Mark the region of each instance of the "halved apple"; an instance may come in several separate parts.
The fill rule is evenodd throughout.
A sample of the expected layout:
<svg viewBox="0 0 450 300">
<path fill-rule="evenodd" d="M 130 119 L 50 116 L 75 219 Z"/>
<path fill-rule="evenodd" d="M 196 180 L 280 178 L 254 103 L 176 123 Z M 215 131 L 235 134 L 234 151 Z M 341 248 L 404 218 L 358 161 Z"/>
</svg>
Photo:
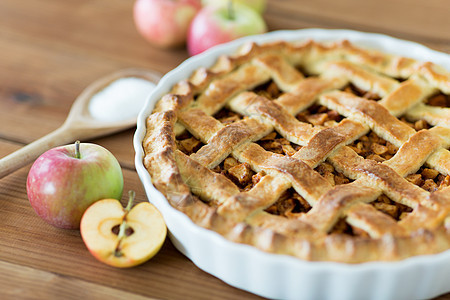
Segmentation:
<svg viewBox="0 0 450 300">
<path fill-rule="evenodd" d="M 111 266 L 123 268 L 135 266 L 144 262 L 151 258 L 159 251 L 165 240 L 167 230 L 162 215 L 153 205 L 148 202 L 142 202 L 131 208 L 131 206 L 134 196 L 130 194 L 130 201 L 125 209 L 117 199 L 105 199 L 96 202 L 86 210 L 81 220 L 80 230 L 84 243 L 92 255 L 99 260 Z"/>
</svg>

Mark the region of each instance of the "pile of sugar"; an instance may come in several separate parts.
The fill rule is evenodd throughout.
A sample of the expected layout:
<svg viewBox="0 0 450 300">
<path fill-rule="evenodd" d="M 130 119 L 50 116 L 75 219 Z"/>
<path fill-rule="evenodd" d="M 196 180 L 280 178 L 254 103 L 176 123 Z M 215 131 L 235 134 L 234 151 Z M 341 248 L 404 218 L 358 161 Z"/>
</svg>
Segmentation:
<svg viewBox="0 0 450 300">
<path fill-rule="evenodd" d="M 117 79 L 91 98 L 89 105 L 89 113 L 96 119 L 104 121 L 118 121 L 135 118 L 143 107 L 148 96 L 155 86 L 153 82 L 140 78 L 130 77 Z"/>
</svg>

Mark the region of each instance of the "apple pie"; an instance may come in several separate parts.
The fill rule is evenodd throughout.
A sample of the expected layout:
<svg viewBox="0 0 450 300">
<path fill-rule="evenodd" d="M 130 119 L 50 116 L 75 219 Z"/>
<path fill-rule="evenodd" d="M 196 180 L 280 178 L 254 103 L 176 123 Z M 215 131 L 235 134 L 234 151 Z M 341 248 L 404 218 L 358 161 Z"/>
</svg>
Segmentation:
<svg viewBox="0 0 450 300">
<path fill-rule="evenodd" d="M 331 43 L 282 41 L 262 44 L 248 43 L 232 56 L 221 56 L 212 67 L 198 69 L 188 78 L 174 85 L 171 91 L 160 99 L 146 122 L 146 134 L 143 141 L 144 165 L 151 176 L 153 185 L 164 195 L 172 206 L 187 215 L 197 225 L 215 231 L 233 242 L 247 244 L 268 252 L 290 255 L 304 260 L 355 263 L 380 260 L 391 261 L 418 255 L 438 253 L 450 248 L 450 73 L 435 64 L 358 47 L 345 40 Z"/>
</svg>

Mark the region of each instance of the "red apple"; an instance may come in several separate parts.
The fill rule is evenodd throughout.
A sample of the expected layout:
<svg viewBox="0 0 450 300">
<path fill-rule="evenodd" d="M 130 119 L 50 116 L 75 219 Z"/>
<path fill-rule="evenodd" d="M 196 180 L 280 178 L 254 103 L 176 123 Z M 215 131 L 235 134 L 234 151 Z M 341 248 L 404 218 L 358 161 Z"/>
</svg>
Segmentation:
<svg viewBox="0 0 450 300">
<path fill-rule="evenodd" d="M 186 43 L 187 31 L 190 23 L 195 15 L 201 8 L 201 0 L 137 0 L 134 5 L 134 22 L 139 33 L 147 40 L 153 44 L 164 48 L 180 46 Z"/>
<path fill-rule="evenodd" d="M 87 209 L 82 218 L 80 228 L 81 235 L 86 246 L 92 255 L 100 261 L 109 265 L 122 268 L 135 266 L 146 261 L 155 255 L 159 250 L 163 244 L 166 237 L 167 230 L 162 215 L 153 205 L 148 202 L 142 202 L 132 207 L 134 192 L 130 190 L 130 199 L 126 208 L 124 209 L 119 201 L 112 199 L 105 199 L 96 202 Z"/>
<path fill-rule="evenodd" d="M 208 5 L 204 7 L 200 11 L 194 18 L 189 28 L 188 35 L 188 50 L 190 55 L 195 55 L 213 46 L 233 40 L 244 36 L 263 33 L 267 31 L 267 27 L 262 16 L 249 7 L 238 2 L 229 1 L 226 5 Z"/>
<path fill-rule="evenodd" d="M 46 221 L 57 227 L 74 229 L 79 228 L 81 218 L 86 209 L 94 202 L 106 198 L 121 199 L 123 188 L 123 177 L 120 165 L 111 152 L 97 144 L 78 143 L 54 148 L 41 155 L 33 164 L 29 172 L 27 180 L 27 192 L 29 200 L 36 213 Z"/>
</svg>

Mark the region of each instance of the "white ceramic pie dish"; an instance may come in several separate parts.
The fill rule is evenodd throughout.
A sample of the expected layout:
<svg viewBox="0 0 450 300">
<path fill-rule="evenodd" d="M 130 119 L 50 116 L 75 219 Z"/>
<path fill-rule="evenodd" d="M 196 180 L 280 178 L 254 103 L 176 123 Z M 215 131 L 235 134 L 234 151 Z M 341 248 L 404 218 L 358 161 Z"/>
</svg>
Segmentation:
<svg viewBox="0 0 450 300">
<path fill-rule="evenodd" d="M 251 246 L 233 243 L 214 232 L 197 226 L 185 215 L 172 207 L 161 193 L 152 184 L 150 176 L 144 166 L 142 142 L 146 130 L 145 121 L 153 109 L 155 103 L 179 81 L 189 77 L 192 72 L 200 67 L 210 67 L 220 54 L 233 54 L 244 42 L 253 41 L 260 43 L 277 40 L 298 41 L 312 39 L 319 41 L 330 41 L 346 39 L 357 45 L 380 50 L 384 52 L 410 57 L 423 61 L 431 61 L 450 70 L 450 55 L 432 50 L 416 43 L 397 39 L 384 35 L 345 30 L 304 29 L 292 31 L 278 31 L 256 36 L 248 37 L 215 47 L 197 56 L 188 59 L 175 69 L 165 75 L 148 98 L 144 107 L 138 116 L 136 133 L 134 137 L 135 159 L 136 169 L 145 189 L 148 199 L 162 212 L 170 233 L 170 238 L 176 247 L 200 268 L 233 286 L 267 298 L 285 299 L 424 299 L 450 292 L 450 250 L 436 255 L 419 256 L 396 262 L 372 262 L 353 265 L 330 262 L 307 262 L 288 256 L 265 253 Z"/>
</svg>

